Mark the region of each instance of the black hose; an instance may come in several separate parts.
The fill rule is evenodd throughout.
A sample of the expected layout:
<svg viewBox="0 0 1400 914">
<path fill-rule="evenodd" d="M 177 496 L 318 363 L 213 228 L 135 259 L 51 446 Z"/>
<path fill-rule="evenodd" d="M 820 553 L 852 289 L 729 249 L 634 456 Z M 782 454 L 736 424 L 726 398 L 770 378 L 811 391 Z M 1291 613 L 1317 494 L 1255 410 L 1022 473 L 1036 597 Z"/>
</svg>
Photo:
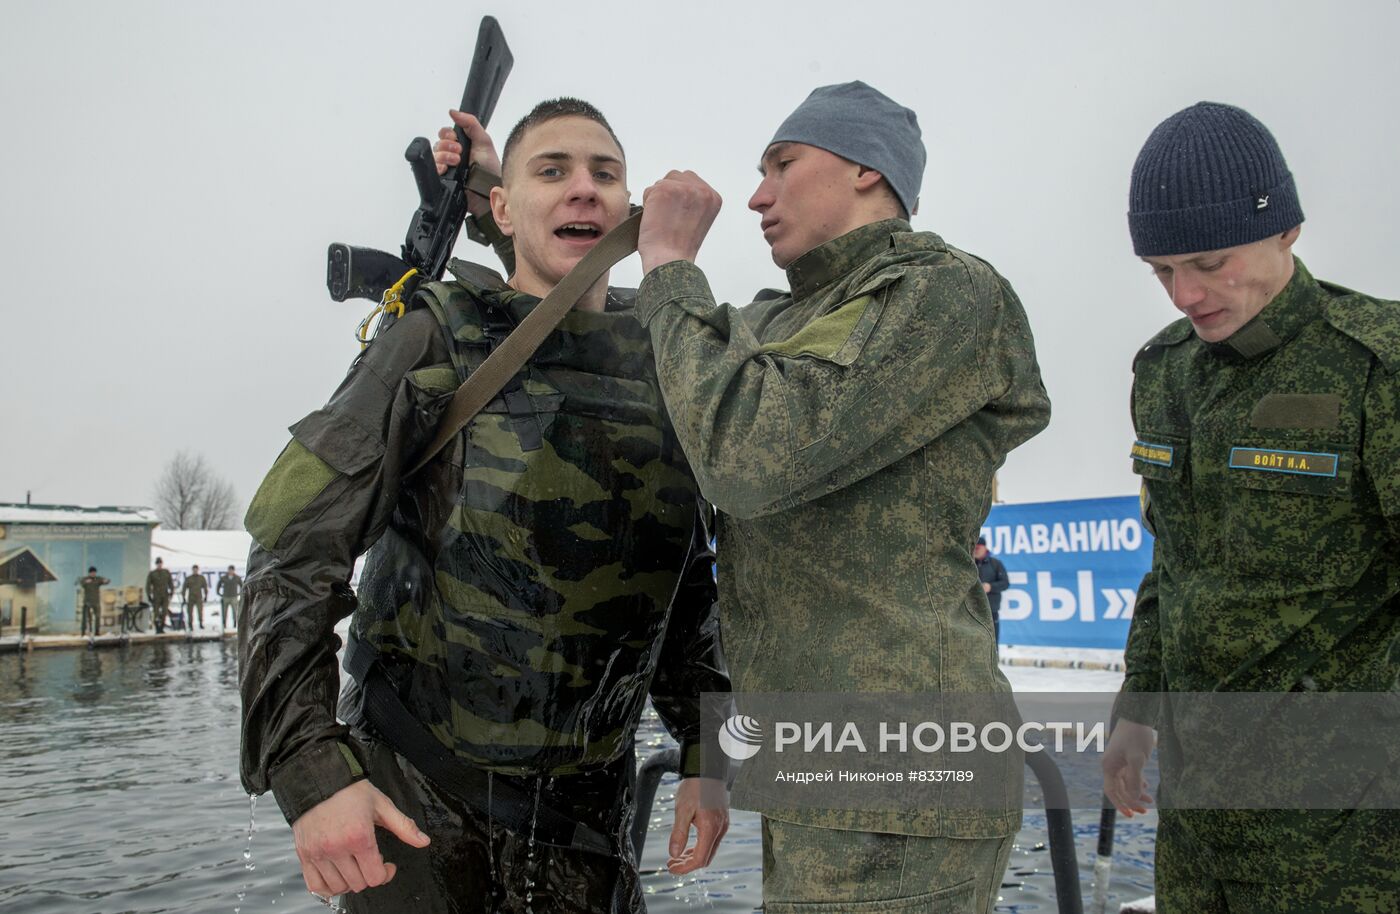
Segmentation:
<svg viewBox="0 0 1400 914">
<path fill-rule="evenodd" d="M 1072 819 L 1066 788 L 1058 767 L 1048 752 L 1026 752 L 1026 761 L 1039 782 L 1046 812 L 1049 850 L 1051 857 L 1059 914 L 1083 914 L 1083 908 Z"/>
<path fill-rule="evenodd" d="M 640 865 L 654 799 L 660 780 L 665 773 L 679 771 L 680 753 L 679 748 L 671 748 L 652 753 L 641 765 L 637 775 L 636 795 L 631 830 L 631 837 L 636 863 Z"/>
</svg>

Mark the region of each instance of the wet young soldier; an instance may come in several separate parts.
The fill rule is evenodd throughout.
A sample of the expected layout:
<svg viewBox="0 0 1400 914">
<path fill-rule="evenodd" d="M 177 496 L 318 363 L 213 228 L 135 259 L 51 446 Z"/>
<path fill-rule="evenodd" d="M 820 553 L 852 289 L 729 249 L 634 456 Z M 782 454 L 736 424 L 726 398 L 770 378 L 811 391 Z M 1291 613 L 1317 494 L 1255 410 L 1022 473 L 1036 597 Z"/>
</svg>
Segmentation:
<svg viewBox="0 0 1400 914">
<path fill-rule="evenodd" d="M 1400 305 L 1316 280 L 1292 251 L 1304 218 L 1293 177 L 1271 132 L 1237 106 L 1202 102 L 1170 116 L 1150 134 L 1131 171 L 1128 220 L 1134 251 L 1151 269 L 1183 316 L 1148 342 L 1134 359 L 1132 468 L 1142 477 L 1145 516 L 1156 535 L 1152 568 L 1140 584 L 1127 645 L 1119 720 L 1104 757 L 1105 793 L 1126 816 L 1145 811 L 1149 797 L 1142 770 L 1155 745 L 1154 717 L 1134 714 L 1158 706 L 1143 694 L 1235 692 L 1395 692 L 1400 682 L 1400 365 Z M 1165 914 L 1381 912 L 1400 910 L 1400 815 L 1390 809 L 1162 809 L 1157 836 L 1155 896 Z"/>
<path fill-rule="evenodd" d="M 645 271 L 636 311 L 651 335 L 665 401 L 704 495 L 719 508 L 719 578 L 725 639 L 736 692 L 1010 692 L 997 666 L 992 617 L 971 552 L 990 505 L 993 474 L 1009 451 L 1044 428 L 1050 414 L 1025 313 L 1009 284 L 984 262 L 910 226 L 926 159 L 915 114 L 862 82 L 817 88 L 782 124 L 760 158 L 761 182 L 750 200 L 775 263 L 786 270 L 791 292 L 768 291 L 743 309 L 717 303 L 694 260 L 721 201 L 693 172 L 673 172 L 647 190 L 639 249 Z M 764 911 L 990 911 L 1020 821 L 1019 809 L 799 810 L 764 816 Z"/>
<path fill-rule="evenodd" d="M 508 284 L 483 268 L 453 261 L 454 282 L 428 285 L 417 304 L 371 343 L 327 405 L 302 420 L 251 504 L 246 524 L 254 537 L 239 621 L 244 712 L 242 777 L 251 791 L 272 790 L 292 826 L 307 885 L 319 895 L 344 893 L 349 910 L 384 912 L 631 912 L 644 908 L 629 838 L 634 736 L 646 695 L 682 747 L 682 773 L 671 845 L 676 873 L 706 865 L 727 825 L 727 811 L 699 803 L 701 780 L 699 696 L 729 689 L 719 648 L 707 513 L 663 409 L 646 336 L 628 300 L 601 281 L 582 298 L 512 383 L 419 473 L 408 474 L 455 388 L 630 207 L 623 150 L 601 113 L 583 101 L 560 99 L 540 104 L 515 127 L 504 146 L 504 182 L 489 198 L 495 223 L 514 242 L 515 270 Z M 353 612 L 345 666 L 354 674 L 334 715 L 336 622 Z M 473 159 L 498 172 L 489 138 L 476 126 Z M 367 549 L 357 597 L 348 586 L 353 560 Z"/>
</svg>

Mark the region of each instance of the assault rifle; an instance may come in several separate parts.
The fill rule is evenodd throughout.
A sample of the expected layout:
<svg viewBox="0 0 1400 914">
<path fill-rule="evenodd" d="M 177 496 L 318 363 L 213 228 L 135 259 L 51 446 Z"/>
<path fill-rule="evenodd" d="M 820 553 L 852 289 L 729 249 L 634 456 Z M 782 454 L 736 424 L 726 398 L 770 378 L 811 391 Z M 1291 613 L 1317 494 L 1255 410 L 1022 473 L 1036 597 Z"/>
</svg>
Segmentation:
<svg viewBox="0 0 1400 914">
<path fill-rule="evenodd" d="M 413 216 L 399 257 L 381 250 L 331 243 L 327 256 L 327 286 L 333 301 L 361 298 L 383 303 L 387 291 L 402 281 L 397 297 L 406 300 L 420 282 L 440 280 L 467 213 L 466 184 L 470 143 L 462 128 L 455 126 L 456 138 L 463 148 L 461 163 L 440 176 L 436 172 L 430 141 L 416 136 L 405 152 L 418 189 L 421 203 Z M 514 61 L 498 22 L 491 16 L 483 16 L 459 111 L 475 115 L 484 127 L 488 123 Z M 404 277 L 413 269 L 418 273 L 405 281 Z"/>
</svg>

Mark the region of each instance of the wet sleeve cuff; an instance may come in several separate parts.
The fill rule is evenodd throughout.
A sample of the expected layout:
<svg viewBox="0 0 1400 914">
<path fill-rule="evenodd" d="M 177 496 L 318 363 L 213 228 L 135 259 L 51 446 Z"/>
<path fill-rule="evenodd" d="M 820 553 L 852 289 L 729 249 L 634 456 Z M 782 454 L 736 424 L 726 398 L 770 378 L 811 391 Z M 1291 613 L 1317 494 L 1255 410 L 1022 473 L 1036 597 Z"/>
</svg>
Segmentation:
<svg viewBox="0 0 1400 914">
<path fill-rule="evenodd" d="M 646 327 L 659 311 L 667 305 L 685 299 L 700 299 L 707 302 L 713 302 L 713 296 L 704 273 L 693 262 L 678 260 L 660 266 L 647 274 L 640 285 L 636 302 L 637 318 Z"/>
<path fill-rule="evenodd" d="M 680 745 L 680 774 L 682 778 L 693 777 L 704 777 L 724 780 L 728 772 L 728 760 L 720 749 L 717 740 L 697 740 L 681 740 Z"/>
<path fill-rule="evenodd" d="M 269 780 L 276 800 L 288 823 L 292 823 L 304 813 L 340 790 L 366 777 L 363 763 L 347 743 L 339 741 L 327 741 L 315 744 L 297 754 L 270 772 Z"/>
</svg>

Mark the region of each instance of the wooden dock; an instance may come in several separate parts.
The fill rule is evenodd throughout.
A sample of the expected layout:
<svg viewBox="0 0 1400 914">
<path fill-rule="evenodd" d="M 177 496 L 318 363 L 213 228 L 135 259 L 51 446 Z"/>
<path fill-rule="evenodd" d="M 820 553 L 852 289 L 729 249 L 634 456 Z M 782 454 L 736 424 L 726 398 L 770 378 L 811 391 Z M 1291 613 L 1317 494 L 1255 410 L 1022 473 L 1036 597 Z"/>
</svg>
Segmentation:
<svg viewBox="0 0 1400 914">
<path fill-rule="evenodd" d="M 106 633 L 96 636 L 68 635 L 27 635 L 22 638 L 17 635 L 0 637 L 0 653 L 11 653 L 34 650 L 57 649 L 85 649 L 92 650 L 114 648 L 135 644 L 161 643 L 214 642 L 237 636 L 235 630 L 196 630 L 191 631 L 168 631 L 159 634 L 152 632 Z"/>
</svg>

